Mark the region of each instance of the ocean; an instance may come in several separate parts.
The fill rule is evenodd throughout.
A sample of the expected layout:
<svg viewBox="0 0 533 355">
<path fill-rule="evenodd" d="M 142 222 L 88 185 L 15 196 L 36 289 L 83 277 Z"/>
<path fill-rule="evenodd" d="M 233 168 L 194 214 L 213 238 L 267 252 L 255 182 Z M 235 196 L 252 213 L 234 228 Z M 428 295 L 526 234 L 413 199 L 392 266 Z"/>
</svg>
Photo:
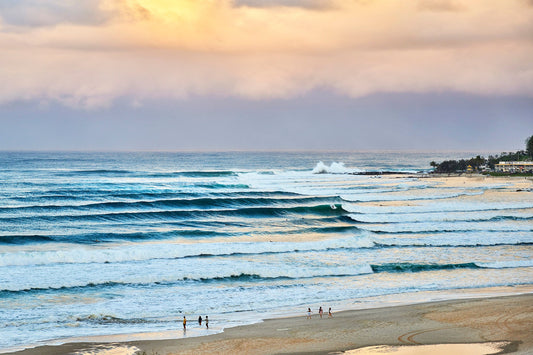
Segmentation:
<svg viewBox="0 0 533 355">
<path fill-rule="evenodd" d="M 329 309 L 356 308 L 367 300 L 382 297 L 401 297 L 428 291 L 452 292 L 456 290 L 533 284 L 533 198 L 524 199 L 522 194 L 505 193 L 503 199 L 490 197 L 510 187 L 505 183 L 472 182 L 463 186 L 449 186 L 439 181 L 417 177 L 413 173 L 429 171 L 431 161 L 471 157 L 478 153 L 346 152 L 282 152 L 166 153 L 0 152 L 0 350 L 68 341 L 75 338 L 115 334 L 158 333 L 181 336 L 183 315 L 189 319 L 192 336 L 208 332 L 193 324 L 199 316 L 210 316 L 210 332 L 220 331 L 225 327 L 250 323 L 274 315 L 306 314 L 307 307 Z M 405 172 L 402 176 L 355 174 L 362 172 Z"/>
</svg>

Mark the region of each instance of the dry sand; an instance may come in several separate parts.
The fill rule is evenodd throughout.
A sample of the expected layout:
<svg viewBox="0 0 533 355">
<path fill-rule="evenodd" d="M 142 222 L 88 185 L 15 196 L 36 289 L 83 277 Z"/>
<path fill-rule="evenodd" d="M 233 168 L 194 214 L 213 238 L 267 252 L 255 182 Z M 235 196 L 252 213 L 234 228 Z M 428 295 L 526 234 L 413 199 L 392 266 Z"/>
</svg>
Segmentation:
<svg viewBox="0 0 533 355">
<path fill-rule="evenodd" d="M 336 313 L 333 318 L 314 316 L 310 321 L 303 315 L 299 317 L 266 320 L 261 323 L 227 329 L 222 333 L 201 337 L 184 338 L 172 340 L 135 341 L 118 344 L 102 344 L 80 343 L 30 349 L 15 353 L 20 355 L 93 354 L 113 352 L 99 352 L 103 346 L 115 346 L 116 354 L 125 354 L 134 347 L 149 355 L 180 354 L 337 354 L 343 351 L 378 345 L 403 345 L 456 344 L 502 342 L 503 353 L 533 354 L 533 294 L 488 298 L 444 301 L 402 306 L 372 309 L 347 311 Z M 177 334 L 183 333 L 177 329 Z"/>
</svg>

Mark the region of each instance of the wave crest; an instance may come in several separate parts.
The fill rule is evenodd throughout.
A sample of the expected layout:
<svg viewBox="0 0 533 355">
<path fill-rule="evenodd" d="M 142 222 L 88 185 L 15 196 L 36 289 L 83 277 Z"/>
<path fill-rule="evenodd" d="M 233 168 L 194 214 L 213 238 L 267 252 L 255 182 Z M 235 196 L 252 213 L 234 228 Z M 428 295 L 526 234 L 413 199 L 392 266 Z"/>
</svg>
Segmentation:
<svg viewBox="0 0 533 355">
<path fill-rule="evenodd" d="M 321 161 L 319 161 L 316 165 L 312 171 L 313 174 L 351 174 L 365 172 L 359 169 L 353 168 L 352 169 L 345 167 L 344 163 L 340 162 L 332 162 L 330 166 L 328 166 Z"/>
</svg>

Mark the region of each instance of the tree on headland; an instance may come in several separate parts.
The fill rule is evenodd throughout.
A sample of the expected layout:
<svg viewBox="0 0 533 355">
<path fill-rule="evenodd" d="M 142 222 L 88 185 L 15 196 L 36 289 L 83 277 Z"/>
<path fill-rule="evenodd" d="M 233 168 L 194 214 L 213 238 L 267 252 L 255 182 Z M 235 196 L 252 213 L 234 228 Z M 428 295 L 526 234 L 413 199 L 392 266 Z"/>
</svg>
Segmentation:
<svg viewBox="0 0 533 355">
<path fill-rule="evenodd" d="M 533 135 L 526 139 L 526 151 L 530 158 L 533 159 Z"/>
<path fill-rule="evenodd" d="M 486 171 L 485 168 L 494 169 L 496 164 L 500 162 L 513 161 L 528 161 L 533 159 L 533 135 L 526 139 L 526 150 L 521 150 L 514 152 L 504 152 L 499 155 L 494 156 L 490 155 L 487 159 L 478 155 L 477 157 L 466 160 L 465 159 L 457 160 L 447 160 L 440 163 L 433 161 L 429 164 L 434 168 L 434 173 L 459 173 L 467 171 L 468 165 L 475 171 Z"/>
</svg>

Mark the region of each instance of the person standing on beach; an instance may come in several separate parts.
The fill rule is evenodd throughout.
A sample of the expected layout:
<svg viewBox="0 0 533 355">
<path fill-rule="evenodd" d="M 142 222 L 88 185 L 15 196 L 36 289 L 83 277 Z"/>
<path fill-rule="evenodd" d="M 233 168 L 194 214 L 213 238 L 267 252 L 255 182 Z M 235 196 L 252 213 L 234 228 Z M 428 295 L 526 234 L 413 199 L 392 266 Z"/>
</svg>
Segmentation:
<svg viewBox="0 0 533 355">
<path fill-rule="evenodd" d="M 308 308 L 307 315 L 307 319 L 311 319 L 311 310 L 312 309 Z"/>
<path fill-rule="evenodd" d="M 319 308 L 319 313 L 321 319 L 323 315 L 323 310 L 321 306 Z"/>
<path fill-rule="evenodd" d="M 187 323 L 186 318 L 184 315 L 183 320 L 183 329 L 186 330 L 186 321 Z"/>
<path fill-rule="evenodd" d="M 328 318 L 331 318 L 332 316 L 331 306 L 330 308 L 329 306 L 328 314 Z"/>
<path fill-rule="evenodd" d="M 209 326 L 209 322 L 208 317 L 206 314 L 205 321 L 206 327 L 208 330 Z"/>
<path fill-rule="evenodd" d="M 199 326 L 203 325 L 202 324 L 202 318 L 200 315 L 198 319 Z"/>
</svg>

